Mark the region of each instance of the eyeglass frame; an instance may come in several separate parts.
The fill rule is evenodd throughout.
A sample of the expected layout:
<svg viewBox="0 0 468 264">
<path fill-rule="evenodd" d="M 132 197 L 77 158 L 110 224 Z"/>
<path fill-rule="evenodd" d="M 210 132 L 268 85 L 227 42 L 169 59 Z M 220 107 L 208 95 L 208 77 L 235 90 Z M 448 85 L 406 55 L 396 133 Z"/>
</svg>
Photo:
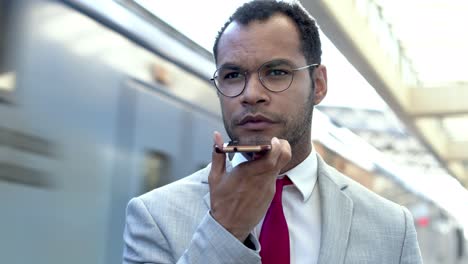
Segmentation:
<svg viewBox="0 0 468 264">
<path fill-rule="evenodd" d="M 288 86 L 284 89 L 279 91 L 275 91 L 270 89 L 264 84 L 262 79 L 260 76 L 260 69 L 261 69 L 266 65 L 273 62 L 278 61 L 282 61 L 286 62 L 290 65 L 289 61 L 280 59 L 278 60 L 274 60 L 268 61 L 262 64 L 257 70 L 257 75 L 263 87 L 269 91 L 274 93 L 278 93 L 283 92 L 289 89 L 294 80 L 294 72 L 303 70 L 312 67 L 317 67 L 321 64 L 317 63 L 311 64 L 296 68 L 292 69 L 291 70 L 292 73 L 291 80 Z M 213 77 L 209 80 L 214 83 L 214 85 L 219 93 L 220 93 L 224 96 L 230 98 L 234 98 L 240 95 L 244 92 L 247 85 L 247 75 L 249 72 L 248 70 L 243 73 L 239 73 L 243 75 L 244 79 L 244 86 L 237 95 L 230 96 L 223 93 L 216 83 L 215 78 L 218 76 L 215 76 L 219 70 L 224 67 L 220 67 L 213 73 Z"/>
</svg>

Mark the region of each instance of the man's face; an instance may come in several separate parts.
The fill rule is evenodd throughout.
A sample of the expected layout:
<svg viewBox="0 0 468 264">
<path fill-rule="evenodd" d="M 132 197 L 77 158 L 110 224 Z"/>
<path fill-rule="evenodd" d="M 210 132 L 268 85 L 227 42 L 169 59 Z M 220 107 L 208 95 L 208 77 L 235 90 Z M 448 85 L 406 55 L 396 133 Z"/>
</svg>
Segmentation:
<svg viewBox="0 0 468 264">
<path fill-rule="evenodd" d="M 257 69 L 266 62 L 279 59 L 288 61 L 295 68 L 302 67 L 308 64 L 301 50 L 300 35 L 293 21 L 282 15 L 275 15 L 265 21 L 254 21 L 245 26 L 234 21 L 227 27 L 218 44 L 218 55 L 217 59 L 218 67 L 225 65 L 235 65 L 248 71 L 245 90 L 239 96 L 231 98 L 219 94 L 225 128 L 231 139 L 236 140 L 243 144 L 257 144 L 270 141 L 273 136 L 288 140 L 292 147 L 299 143 L 310 143 L 311 121 L 314 99 L 312 87 L 312 81 L 308 70 L 294 71 L 294 77 L 290 87 L 285 91 L 277 93 L 267 90 L 261 83 L 258 77 Z"/>
</svg>

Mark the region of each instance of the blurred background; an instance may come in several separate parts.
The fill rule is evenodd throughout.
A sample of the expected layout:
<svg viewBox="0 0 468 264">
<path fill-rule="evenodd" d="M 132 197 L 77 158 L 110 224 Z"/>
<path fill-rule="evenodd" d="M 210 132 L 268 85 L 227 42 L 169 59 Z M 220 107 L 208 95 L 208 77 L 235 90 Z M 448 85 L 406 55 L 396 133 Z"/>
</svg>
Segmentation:
<svg viewBox="0 0 468 264">
<path fill-rule="evenodd" d="M 125 209 L 128 199 L 185 176 L 210 163 L 213 130 L 224 131 L 216 91 L 209 80 L 215 69 L 211 48 L 217 32 L 235 9 L 245 1 L 185 0 L 164 1 L 130 0 L 72 0 L 56 1 L 34 0 L 12 1 L 0 0 L 0 258 L 2 263 L 121 263 Z M 313 134 L 315 148 L 327 162 L 378 194 L 407 207 L 413 215 L 424 263 L 468 264 L 468 76 L 465 64 L 468 60 L 468 36 L 464 28 L 468 23 L 468 2 L 463 0 L 302 0 L 302 4 L 317 20 L 322 32 L 323 62 L 328 68 L 329 90 L 326 100 L 314 111 Z"/>
</svg>

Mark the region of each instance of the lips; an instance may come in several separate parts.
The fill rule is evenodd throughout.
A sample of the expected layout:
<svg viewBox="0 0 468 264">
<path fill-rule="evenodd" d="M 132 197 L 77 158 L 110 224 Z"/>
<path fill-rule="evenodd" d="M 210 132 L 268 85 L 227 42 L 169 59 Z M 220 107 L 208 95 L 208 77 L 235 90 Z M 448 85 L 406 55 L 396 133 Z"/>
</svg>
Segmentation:
<svg viewBox="0 0 468 264">
<path fill-rule="evenodd" d="M 246 129 L 251 130 L 263 130 L 268 128 L 274 124 L 276 123 L 272 120 L 262 115 L 248 115 L 244 117 L 243 117 L 239 123 L 237 124 L 240 126 Z"/>
</svg>

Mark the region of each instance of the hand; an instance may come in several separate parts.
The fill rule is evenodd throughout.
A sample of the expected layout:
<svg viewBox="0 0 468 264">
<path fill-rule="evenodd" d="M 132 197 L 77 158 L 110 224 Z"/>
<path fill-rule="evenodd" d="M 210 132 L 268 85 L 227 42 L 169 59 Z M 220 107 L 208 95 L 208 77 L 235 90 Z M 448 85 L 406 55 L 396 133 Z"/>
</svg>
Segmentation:
<svg viewBox="0 0 468 264">
<path fill-rule="evenodd" d="M 232 234 L 242 242 L 244 241 L 266 213 L 275 193 L 275 184 L 277 176 L 281 170 L 291 159 L 291 149 L 289 143 L 285 140 L 280 140 L 275 137 L 271 141 L 272 149 L 265 155 L 255 160 L 242 163 L 237 166 L 228 174 L 225 169 L 226 154 L 222 153 L 217 153 L 213 149 L 211 170 L 208 178 L 210 190 L 211 214 L 213 218 Z M 214 140 L 216 145 L 221 146 L 223 142 L 221 135 L 217 132 L 214 132 Z"/>
</svg>

